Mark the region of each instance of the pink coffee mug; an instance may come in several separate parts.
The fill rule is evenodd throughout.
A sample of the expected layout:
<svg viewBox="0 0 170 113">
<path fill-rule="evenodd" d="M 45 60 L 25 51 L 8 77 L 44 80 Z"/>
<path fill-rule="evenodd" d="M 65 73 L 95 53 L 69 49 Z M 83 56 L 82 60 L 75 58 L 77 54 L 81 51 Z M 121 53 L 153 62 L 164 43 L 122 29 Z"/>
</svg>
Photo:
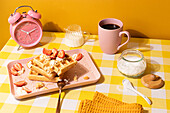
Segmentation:
<svg viewBox="0 0 170 113">
<path fill-rule="evenodd" d="M 108 19 L 104 19 L 100 21 L 98 25 L 98 29 L 99 43 L 101 48 L 103 52 L 108 54 L 112 54 L 116 53 L 119 49 L 127 43 L 128 43 L 129 39 L 130 39 L 130 35 L 129 32 L 125 31 L 123 31 L 123 24 L 120 20 L 112 18 L 106 18 Z M 121 45 L 122 38 L 122 34 L 126 34 L 127 36 L 127 41 L 122 44 Z M 109 25 L 113 25 L 113 24 L 118 26 L 119 27 L 115 29 L 113 28 L 106 28 L 109 27 Z"/>
</svg>

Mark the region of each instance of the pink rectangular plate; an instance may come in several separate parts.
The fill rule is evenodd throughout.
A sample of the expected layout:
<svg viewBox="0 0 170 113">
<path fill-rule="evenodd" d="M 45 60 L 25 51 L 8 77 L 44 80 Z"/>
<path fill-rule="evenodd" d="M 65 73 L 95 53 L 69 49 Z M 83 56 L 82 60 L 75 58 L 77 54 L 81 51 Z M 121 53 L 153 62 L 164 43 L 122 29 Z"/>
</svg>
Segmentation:
<svg viewBox="0 0 170 113">
<path fill-rule="evenodd" d="M 32 81 L 28 79 L 29 72 L 30 70 L 27 66 L 27 64 L 33 57 L 30 58 L 22 59 L 20 60 L 16 60 L 11 62 L 7 65 L 9 76 L 10 82 L 10 86 L 11 92 L 14 96 L 15 98 L 20 99 L 21 99 L 38 95 L 51 92 L 56 91 L 58 90 L 57 83 L 48 82 L 44 82 L 46 87 L 49 89 L 44 90 L 36 89 L 36 83 L 41 81 Z M 74 67 L 65 73 L 65 76 L 67 76 L 69 84 L 68 84 L 62 89 L 66 89 L 81 86 L 94 83 L 98 81 L 101 75 L 100 74 L 98 70 L 94 64 L 91 58 L 86 50 L 80 49 L 74 49 L 76 50 L 72 50 L 66 51 L 66 53 L 72 56 L 74 54 L 82 53 L 83 54 L 83 58 L 79 61 L 78 62 Z M 26 87 L 27 87 L 33 91 L 30 93 L 19 95 L 16 92 L 17 88 L 19 88 L 14 85 L 15 81 L 16 82 L 21 80 L 25 80 L 27 82 Z M 15 62 L 20 62 L 24 67 L 25 68 L 25 72 L 21 75 L 19 76 L 15 76 L 11 74 L 10 70 L 14 63 L 17 63 Z M 74 79 L 75 73 L 78 77 L 78 81 L 74 81 Z M 87 80 L 85 80 L 84 77 L 87 76 L 90 78 Z"/>
</svg>

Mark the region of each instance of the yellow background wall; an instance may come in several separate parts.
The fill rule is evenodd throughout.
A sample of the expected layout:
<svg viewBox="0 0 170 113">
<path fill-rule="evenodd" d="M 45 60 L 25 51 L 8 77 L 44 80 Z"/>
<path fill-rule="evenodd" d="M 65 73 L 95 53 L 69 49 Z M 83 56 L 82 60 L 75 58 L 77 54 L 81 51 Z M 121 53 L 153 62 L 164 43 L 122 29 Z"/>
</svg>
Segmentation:
<svg viewBox="0 0 170 113">
<path fill-rule="evenodd" d="M 10 14 L 14 12 L 15 8 L 21 5 L 28 5 L 32 6 L 34 10 L 36 9 L 43 15 L 41 20 L 43 25 L 43 29 L 46 31 L 63 31 L 63 28 L 67 27 L 71 24 L 77 24 L 81 25 L 83 30 L 88 31 L 93 34 L 97 34 L 97 25 L 99 21 L 104 18 L 116 18 L 122 20 L 124 24 L 124 30 L 128 30 L 132 36 L 137 37 L 159 38 L 164 39 L 170 39 L 170 1 L 168 0 L 0 0 L 0 40 L 1 38 L 0 45 L 0 50 L 6 42 L 10 37 L 9 30 L 8 18 Z M 30 8 L 25 8 L 27 9 L 17 10 L 20 12 L 27 10 Z"/>
</svg>

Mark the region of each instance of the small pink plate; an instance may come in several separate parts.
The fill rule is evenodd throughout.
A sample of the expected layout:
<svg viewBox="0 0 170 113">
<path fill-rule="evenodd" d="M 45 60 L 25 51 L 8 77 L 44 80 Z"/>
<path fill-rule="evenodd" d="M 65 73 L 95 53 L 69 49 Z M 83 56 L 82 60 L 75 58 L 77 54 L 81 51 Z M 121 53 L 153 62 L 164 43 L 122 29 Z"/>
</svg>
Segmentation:
<svg viewBox="0 0 170 113">
<path fill-rule="evenodd" d="M 14 96 L 17 99 L 21 99 L 38 95 L 55 91 L 58 91 L 57 83 L 47 82 L 43 82 L 48 89 L 43 90 L 39 89 L 36 89 L 36 83 L 41 81 L 32 81 L 28 79 L 29 71 L 31 70 L 27 67 L 27 63 L 34 57 L 30 58 L 29 58 L 18 60 L 16 60 L 11 62 L 7 65 L 9 77 L 10 83 L 10 88 L 11 92 Z M 74 49 L 76 50 L 72 50 L 66 51 L 66 53 L 72 56 L 74 54 L 82 53 L 83 54 L 83 58 L 71 69 L 65 73 L 65 75 L 68 79 L 68 84 L 62 89 L 66 89 L 81 86 L 91 84 L 97 82 L 100 78 L 101 75 L 93 62 L 89 54 L 86 50 L 80 49 Z M 15 63 L 18 62 L 22 64 L 25 69 L 25 72 L 22 74 L 18 76 L 15 76 L 11 74 L 10 70 L 14 63 Z M 25 86 L 31 90 L 33 91 L 30 93 L 18 93 L 22 88 L 15 86 L 14 83 L 21 80 L 25 80 L 27 83 Z M 74 80 L 74 76 L 77 75 L 78 79 L 77 81 Z M 87 76 L 90 78 L 87 80 L 85 80 L 84 77 Z"/>
</svg>

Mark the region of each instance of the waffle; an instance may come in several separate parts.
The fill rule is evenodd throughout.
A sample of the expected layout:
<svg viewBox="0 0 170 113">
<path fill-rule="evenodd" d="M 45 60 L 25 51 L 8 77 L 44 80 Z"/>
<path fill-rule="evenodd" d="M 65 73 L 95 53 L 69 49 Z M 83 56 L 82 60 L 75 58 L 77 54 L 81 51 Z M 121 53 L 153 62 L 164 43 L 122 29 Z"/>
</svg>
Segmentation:
<svg viewBox="0 0 170 113">
<path fill-rule="evenodd" d="M 117 105 L 120 105 L 127 104 L 127 103 L 117 100 L 113 98 L 111 98 L 101 93 L 97 92 L 96 91 L 93 97 L 93 102 L 100 102 L 102 104 Z"/>
<path fill-rule="evenodd" d="M 75 65 L 77 64 L 77 61 L 72 58 L 72 57 L 67 54 L 66 53 L 64 60 L 60 61 L 57 63 L 56 64 L 55 66 L 54 64 L 54 70 L 57 74 L 58 75 L 60 76 L 61 75 L 70 69 Z"/>
<path fill-rule="evenodd" d="M 126 104 L 120 105 L 110 106 L 106 104 L 96 103 L 90 100 L 85 100 L 80 103 L 81 109 L 80 107 L 78 113 L 142 113 L 143 110 L 142 109 L 141 105 L 140 105 L 136 103 L 130 104 Z"/>
<path fill-rule="evenodd" d="M 142 113 L 143 111 L 142 105 L 135 103 L 131 103 L 131 104 L 119 101 L 113 98 L 108 97 L 98 92 L 96 92 L 93 98 L 93 100 L 83 100 L 81 101 L 79 106 L 78 113 Z"/>
<path fill-rule="evenodd" d="M 62 75 L 67 71 L 73 67 L 75 64 L 76 66 L 77 61 L 72 58 L 72 57 L 67 54 L 64 55 L 66 56 L 62 59 L 57 57 L 54 59 L 52 59 L 48 56 L 44 54 L 41 54 L 31 60 L 27 65 L 30 69 L 30 73 L 28 77 L 31 80 L 43 81 L 54 82 L 58 82 L 58 81 L 62 76 L 60 75 Z"/>
<path fill-rule="evenodd" d="M 56 73 L 51 71 L 51 73 L 49 70 L 49 72 L 37 66 L 34 65 L 33 64 L 31 69 L 39 74 L 44 76 L 45 77 L 50 78 L 48 79 L 53 79 L 56 75 Z M 32 73 L 31 71 L 30 73 Z"/>
<path fill-rule="evenodd" d="M 39 55 L 32 60 L 33 64 L 34 64 L 41 68 L 45 68 L 43 67 L 51 60 L 48 56 L 44 54 L 41 54 Z"/>
<path fill-rule="evenodd" d="M 35 81 L 39 81 L 52 82 L 57 82 L 62 78 L 58 77 L 54 77 L 53 79 L 50 79 L 44 76 L 39 74 L 36 72 L 32 70 L 31 69 L 29 76 L 27 77 L 31 80 Z"/>
</svg>

